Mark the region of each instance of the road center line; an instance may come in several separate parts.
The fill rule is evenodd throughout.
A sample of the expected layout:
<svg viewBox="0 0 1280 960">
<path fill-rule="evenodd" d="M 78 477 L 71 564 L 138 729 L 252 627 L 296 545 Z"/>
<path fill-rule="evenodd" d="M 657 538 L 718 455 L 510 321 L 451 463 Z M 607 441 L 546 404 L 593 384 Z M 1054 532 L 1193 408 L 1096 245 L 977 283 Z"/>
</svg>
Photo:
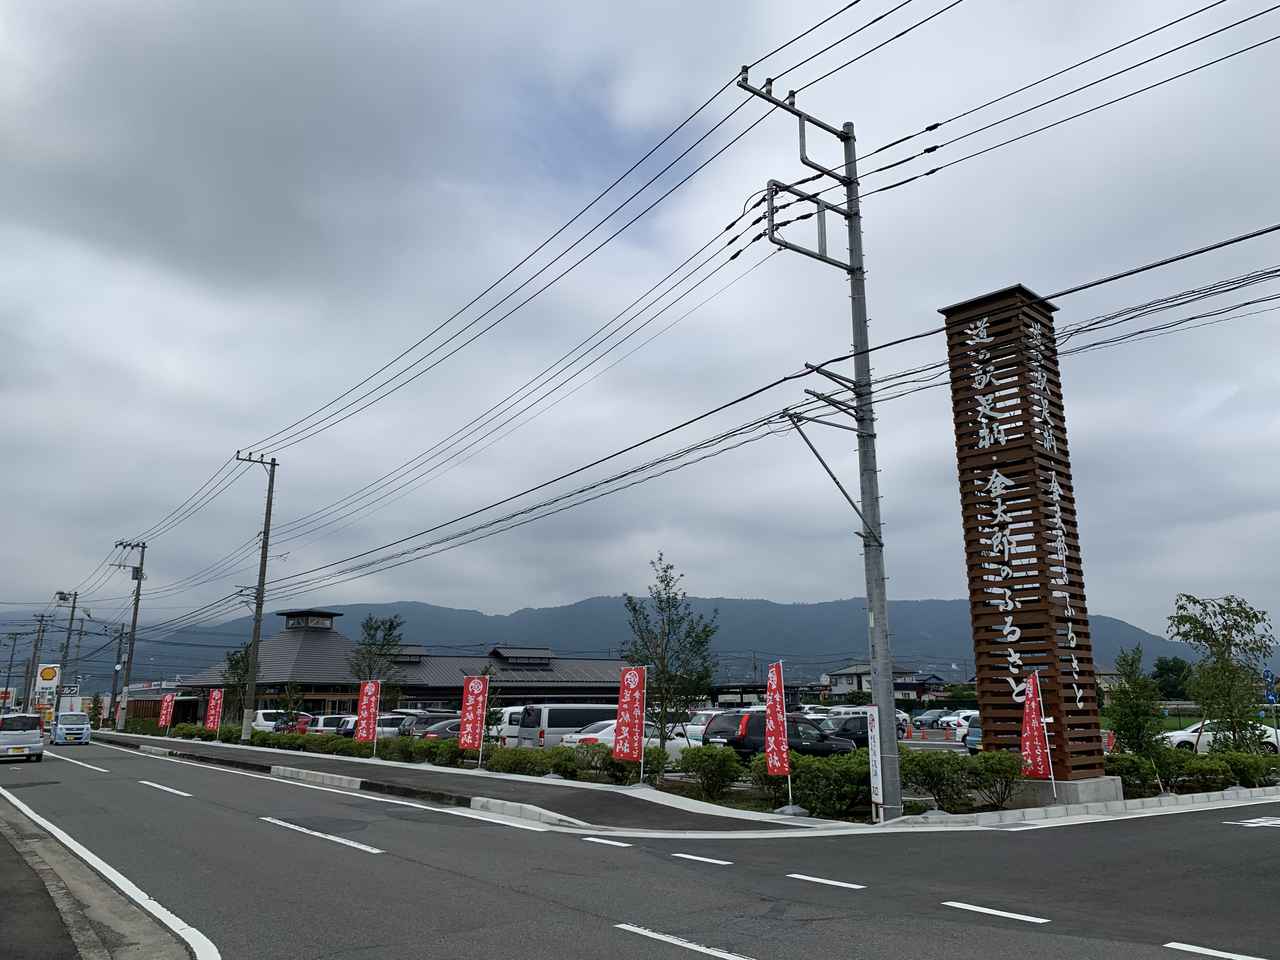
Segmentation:
<svg viewBox="0 0 1280 960">
<path fill-rule="evenodd" d="M 632 844 L 601 838 L 588 836 L 580 838 L 587 842 L 590 842 L 617 847 L 631 847 Z"/>
<path fill-rule="evenodd" d="M 726 960 L 752 960 L 752 958 L 701 945 L 670 935 L 664 934 L 631 924 L 615 924 L 615 928 L 688 949 L 697 952 Z"/>
<path fill-rule="evenodd" d="M 1162 946 L 1171 949 L 1226 960 L 1262 960 L 1262 958 L 1236 953 L 1222 951 L 1176 942 L 1169 942 Z"/>
<path fill-rule="evenodd" d="M 732 865 L 733 861 L 729 861 L 682 853 L 672 853 L 672 857 L 707 863 L 717 865 Z"/>
<path fill-rule="evenodd" d="M 386 852 L 378 848 L 337 836 L 311 830 L 307 828 L 271 817 L 259 817 L 260 820 L 298 832 L 328 840 L 373 854 L 378 854 Z"/>
<path fill-rule="evenodd" d="M 26 804 L 0 787 L 0 795 L 33 822 L 53 836 L 90 867 L 105 878 L 131 900 L 183 940 L 190 948 L 196 960 L 221 960 L 220 952 L 209 938 L 170 911 L 117 870 L 50 821 L 39 815 Z"/>
<path fill-rule="evenodd" d="M 1048 919 L 994 909 L 956 901 L 944 901 L 943 905 L 959 909 L 1037 924 L 1048 923 Z"/>
<path fill-rule="evenodd" d="M 857 890 L 865 889 L 865 886 L 846 882 L 828 879 L 795 873 L 786 874 L 790 878 L 826 885 Z"/>
<path fill-rule="evenodd" d="M 110 773 L 106 769 L 96 766 L 68 757 L 63 756 L 46 749 L 44 752 L 46 755 L 56 759 L 63 760 L 93 770 L 104 773 Z"/>
<path fill-rule="evenodd" d="M 188 793 L 163 785 L 149 781 L 143 780 L 138 780 L 140 784 L 146 785 L 165 792 L 183 797 L 190 798 L 192 795 Z"/>
</svg>

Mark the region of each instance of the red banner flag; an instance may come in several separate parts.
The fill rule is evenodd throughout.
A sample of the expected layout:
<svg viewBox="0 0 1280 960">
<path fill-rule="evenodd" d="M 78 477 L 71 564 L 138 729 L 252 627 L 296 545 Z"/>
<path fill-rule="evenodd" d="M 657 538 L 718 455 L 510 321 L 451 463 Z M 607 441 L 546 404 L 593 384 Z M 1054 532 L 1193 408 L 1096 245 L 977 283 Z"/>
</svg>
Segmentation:
<svg viewBox="0 0 1280 960">
<path fill-rule="evenodd" d="M 1033 672 L 1027 677 L 1021 736 L 1021 752 L 1023 764 L 1023 777 L 1030 779 L 1051 779 L 1052 774 L 1047 733 L 1043 720 L 1038 672 Z"/>
<path fill-rule="evenodd" d="M 468 676 L 464 678 L 459 737 L 459 745 L 461 749 L 480 749 L 482 745 L 486 719 L 489 676 Z"/>
<path fill-rule="evenodd" d="M 376 740 L 377 730 L 377 720 L 380 704 L 380 680 L 361 681 L 359 689 L 357 720 L 355 728 L 354 739 L 358 741 L 369 742 Z"/>
<path fill-rule="evenodd" d="M 167 728 L 171 726 L 175 696 L 173 693 L 163 694 L 161 701 L 161 707 L 159 719 L 159 726 L 163 728 Z"/>
<path fill-rule="evenodd" d="M 621 760 L 640 761 L 643 753 L 645 719 L 646 667 L 629 667 L 622 670 L 620 677 L 616 724 L 612 756 Z"/>
<path fill-rule="evenodd" d="M 765 738 L 764 742 L 767 771 L 770 776 L 782 776 L 791 774 L 786 718 L 785 693 L 782 661 L 769 664 L 765 702 Z"/>
<path fill-rule="evenodd" d="M 206 711 L 205 728 L 211 730 L 219 730 L 222 712 L 224 692 L 222 688 L 210 690 Z"/>
</svg>

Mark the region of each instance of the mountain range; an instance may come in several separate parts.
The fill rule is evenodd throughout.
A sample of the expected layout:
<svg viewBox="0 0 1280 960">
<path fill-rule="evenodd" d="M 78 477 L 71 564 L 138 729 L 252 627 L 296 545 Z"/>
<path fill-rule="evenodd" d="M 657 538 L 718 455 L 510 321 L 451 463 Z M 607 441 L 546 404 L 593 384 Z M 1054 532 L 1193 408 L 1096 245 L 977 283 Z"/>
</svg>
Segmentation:
<svg viewBox="0 0 1280 960">
<path fill-rule="evenodd" d="M 594 597 L 563 606 L 521 609 L 509 614 L 490 614 L 411 601 L 326 607 L 343 615 L 336 628 L 353 639 L 359 637 L 359 624 L 367 614 L 403 617 L 403 640 L 441 654 L 478 653 L 497 645 L 549 647 L 561 655 L 615 656 L 630 638 L 622 597 Z M 865 602 L 860 598 L 813 603 L 779 603 L 763 599 L 689 598 L 694 610 L 708 616 L 717 611 L 719 628 L 712 645 L 719 663 L 718 676 L 725 681 L 762 675 L 765 663 L 781 657 L 796 680 L 816 679 L 820 674 L 868 658 Z M 968 603 L 964 600 L 892 600 L 889 615 L 895 661 L 907 668 L 963 681 L 973 674 L 973 655 Z M 146 680 L 145 666 L 152 656 L 157 664 L 178 662 L 187 673 L 221 660 L 226 648 L 250 637 L 252 618 L 244 617 L 210 627 L 188 627 L 159 642 L 139 639 L 134 676 Z M 1117 651 L 1141 643 L 1148 666 L 1157 656 L 1190 656 L 1186 646 L 1154 635 L 1122 620 L 1095 614 L 1091 618 L 1095 659 L 1102 671 L 1112 668 Z M 273 613 L 264 621 L 264 635 L 271 636 L 284 625 Z"/>
</svg>

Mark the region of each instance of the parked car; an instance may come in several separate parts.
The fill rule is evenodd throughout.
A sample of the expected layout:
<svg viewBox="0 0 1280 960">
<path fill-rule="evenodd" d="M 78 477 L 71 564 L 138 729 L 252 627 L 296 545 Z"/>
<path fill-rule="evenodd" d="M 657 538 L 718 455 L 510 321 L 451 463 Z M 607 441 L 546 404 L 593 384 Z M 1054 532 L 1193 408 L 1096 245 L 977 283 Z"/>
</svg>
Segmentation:
<svg viewBox="0 0 1280 960">
<path fill-rule="evenodd" d="M 938 719 L 936 726 L 943 729 L 958 729 L 967 725 L 968 721 L 972 716 L 977 715 L 978 711 L 971 709 L 963 709 L 945 715 Z"/>
<path fill-rule="evenodd" d="M 616 705 L 581 703 L 552 703 L 525 706 L 521 714 L 517 746 L 539 748 L 557 745 L 565 734 L 573 733 L 596 721 L 616 719 Z"/>
<path fill-rule="evenodd" d="M 307 728 L 307 734 L 335 735 L 341 722 L 348 714 L 334 714 L 332 715 L 320 715 L 313 717 Z"/>
<path fill-rule="evenodd" d="M 267 709 L 269 710 L 256 710 L 252 724 L 252 729 L 267 732 L 276 732 L 276 725 L 287 717 L 284 710 Z M 308 720 L 312 719 L 312 714 L 298 713 L 299 718 L 305 716 Z"/>
<path fill-rule="evenodd" d="M 943 709 L 930 709 L 921 712 L 914 717 L 912 721 L 913 725 L 919 728 L 929 728 L 934 729 L 938 728 L 940 720 L 949 713 Z"/>
<path fill-rule="evenodd" d="M 0 757 L 7 759 L 21 759 L 37 762 L 42 760 L 44 747 L 43 734 L 43 716 L 33 713 L 11 713 L 0 716 Z"/>
<path fill-rule="evenodd" d="M 436 721 L 423 727 L 417 726 L 421 721 L 412 721 L 403 732 L 410 736 L 416 736 L 424 739 L 439 740 L 458 739 L 460 731 L 461 720 L 456 718 Z"/>
<path fill-rule="evenodd" d="M 980 752 L 983 748 L 982 741 L 983 737 L 980 717 L 975 715 L 969 721 L 962 739 L 964 745 L 971 755 Z"/>
<path fill-rule="evenodd" d="M 1226 729 L 1226 725 L 1213 721 L 1199 721 L 1183 729 L 1162 734 L 1162 739 L 1166 745 L 1180 749 L 1202 753 L 1208 753 L 1215 737 L 1222 729 Z M 1280 730 L 1254 722 L 1254 728 L 1262 740 L 1263 749 L 1275 754 L 1280 748 Z"/>
<path fill-rule="evenodd" d="M 746 711 L 732 710 L 723 713 L 712 719 L 703 734 L 703 745 L 718 745 L 731 747 L 745 760 L 764 750 L 765 714 L 761 711 Z M 786 717 L 789 748 L 801 754 L 824 756 L 852 751 L 856 747 L 853 740 L 823 732 L 816 722 L 799 714 L 790 714 Z"/>
<path fill-rule="evenodd" d="M 407 733 L 414 723 L 414 718 L 400 714 L 384 714 L 377 717 L 377 737 L 381 739 L 401 735 L 402 732 Z M 350 715 L 343 717 L 336 732 L 339 736 L 354 737 L 357 716 Z"/>
<path fill-rule="evenodd" d="M 514 746 L 518 743 L 520 720 L 524 706 L 507 706 L 500 708 L 500 718 L 498 724 L 489 728 L 488 735 L 501 746 Z"/>
<path fill-rule="evenodd" d="M 594 722 L 575 732 L 563 735 L 559 744 L 573 748 L 580 745 L 603 744 L 612 748 L 615 741 L 616 720 L 608 720 Z M 678 757 L 689 744 L 686 733 L 677 725 L 673 725 L 669 733 L 665 746 L 666 753 L 674 759 Z M 658 726 L 653 723 L 646 723 L 646 748 L 659 746 Z"/>
<path fill-rule="evenodd" d="M 275 723 L 273 731 L 277 733 L 305 734 L 309 732 L 310 725 L 313 719 L 310 714 L 298 713 L 291 720 L 285 712 Z"/>
<path fill-rule="evenodd" d="M 687 739 L 687 744 L 691 746 L 701 746 L 705 728 L 712 718 L 723 711 L 713 709 L 696 711 L 682 726 Z"/>
<path fill-rule="evenodd" d="M 806 704 L 799 704 L 799 712 L 803 715 L 820 721 L 828 715 L 832 708 L 824 705 Z"/>
<path fill-rule="evenodd" d="M 830 716 L 820 722 L 820 729 L 828 735 L 853 741 L 857 747 L 869 747 L 869 738 L 868 723 L 865 707 L 863 713 Z"/>
<path fill-rule="evenodd" d="M 88 715 L 82 712 L 66 712 L 57 714 L 51 732 L 51 740 L 53 745 L 66 744 L 86 744 L 90 742 L 90 725 Z"/>
</svg>

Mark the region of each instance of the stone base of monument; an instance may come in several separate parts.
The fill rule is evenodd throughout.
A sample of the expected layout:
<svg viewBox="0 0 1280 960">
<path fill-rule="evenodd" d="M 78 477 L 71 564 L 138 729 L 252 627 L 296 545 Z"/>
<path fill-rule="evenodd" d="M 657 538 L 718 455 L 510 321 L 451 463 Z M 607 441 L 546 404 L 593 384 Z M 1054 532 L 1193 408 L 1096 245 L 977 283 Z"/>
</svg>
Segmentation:
<svg viewBox="0 0 1280 960">
<path fill-rule="evenodd" d="M 1094 778 L 1066 781 L 1058 781 L 1056 785 L 1057 793 L 1056 800 L 1050 781 L 1024 780 L 1019 783 L 1008 806 L 1015 809 L 1123 800 L 1121 778 L 1113 776 L 1103 776 Z"/>
</svg>

